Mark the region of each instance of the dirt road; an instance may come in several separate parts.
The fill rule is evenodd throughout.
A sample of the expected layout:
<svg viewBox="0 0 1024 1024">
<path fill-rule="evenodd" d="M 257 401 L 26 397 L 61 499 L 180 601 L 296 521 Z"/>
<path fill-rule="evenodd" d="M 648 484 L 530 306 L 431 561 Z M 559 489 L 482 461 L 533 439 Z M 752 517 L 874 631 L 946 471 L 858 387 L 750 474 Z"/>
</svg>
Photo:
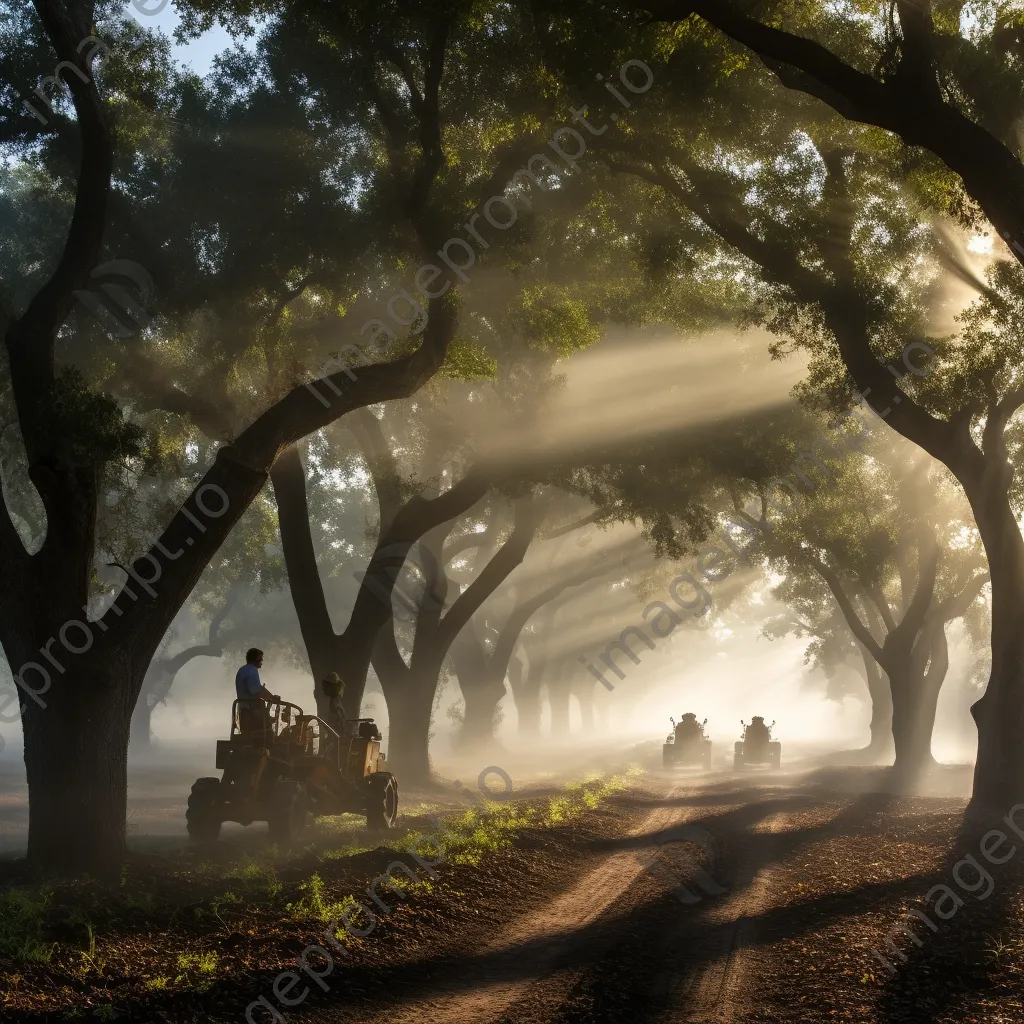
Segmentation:
<svg viewBox="0 0 1024 1024">
<path fill-rule="evenodd" d="M 400 829 L 387 845 L 368 846 L 361 824 L 322 822 L 311 846 L 274 852 L 258 829 L 225 838 L 215 850 L 193 851 L 171 833 L 157 837 L 170 852 L 139 854 L 130 862 L 130 884 L 73 888 L 9 903 L 57 952 L 12 970 L 0 995 L 5 1019 L 34 1024 L 55 1019 L 54 1007 L 112 1005 L 125 1024 L 267 1024 L 601 1024 L 1024 1024 L 1024 855 L 993 870 L 988 889 L 952 867 L 964 849 L 963 816 L 970 769 L 937 769 L 934 794 L 905 798 L 888 793 L 883 768 L 795 768 L 776 771 L 623 774 L 616 785 L 562 788 L 565 781 L 524 779 L 508 815 L 487 817 L 453 844 L 434 881 L 392 895 L 374 928 L 322 971 L 300 978 L 295 957 L 319 942 L 340 898 L 366 899 L 367 885 L 404 854 Z M 930 930 L 906 911 L 929 909 L 925 895 L 954 881 L 961 887 L 959 915 Z M 404 829 L 429 830 L 435 804 L 407 800 Z M 85 971 L 78 920 L 95 921 L 99 939 Z M 141 811 L 168 821 L 171 795 L 153 792 Z M 13 864 L 11 884 L 28 882 Z M 980 834 L 965 849 L 978 855 Z M 604 770 L 620 771 L 609 755 Z"/>
<path fill-rule="evenodd" d="M 439 942 L 444 947 L 396 980 L 388 994 L 375 993 L 371 1004 L 325 1008 L 303 1019 L 398 1024 L 464 1024 L 546 1024 L 609 1020 L 749 1023 L 780 1019 L 766 1015 L 762 1002 L 764 972 L 771 970 L 773 936 L 765 933 L 765 923 L 791 903 L 791 862 L 810 842 L 821 843 L 847 829 L 851 810 L 861 803 L 856 795 L 824 797 L 801 775 L 720 772 L 706 775 L 650 775 L 642 791 L 622 800 L 621 812 L 630 825 L 615 839 L 584 843 L 576 869 L 549 889 L 540 904 L 510 916 L 467 953 L 464 942 Z"/>
</svg>

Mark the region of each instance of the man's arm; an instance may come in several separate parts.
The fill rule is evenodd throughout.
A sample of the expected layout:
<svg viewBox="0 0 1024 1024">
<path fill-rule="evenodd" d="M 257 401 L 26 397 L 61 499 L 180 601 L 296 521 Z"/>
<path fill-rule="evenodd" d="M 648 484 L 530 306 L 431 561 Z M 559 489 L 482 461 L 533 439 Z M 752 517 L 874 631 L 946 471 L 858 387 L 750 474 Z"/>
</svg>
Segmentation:
<svg viewBox="0 0 1024 1024">
<path fill-rule="evenodd" d="M 280 701 L 280 696 L 272 694 L 266 687 L 265 685 L 261 683 L 257 695 L 268 702 L 279 703 Z"/>
</svg>

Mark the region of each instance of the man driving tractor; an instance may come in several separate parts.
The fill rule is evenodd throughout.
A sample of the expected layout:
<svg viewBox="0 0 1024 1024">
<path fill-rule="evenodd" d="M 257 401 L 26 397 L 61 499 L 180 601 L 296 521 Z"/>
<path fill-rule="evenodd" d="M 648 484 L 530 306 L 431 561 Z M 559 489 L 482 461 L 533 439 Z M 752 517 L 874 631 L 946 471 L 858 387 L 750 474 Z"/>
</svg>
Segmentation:
<svg viewBox="0 0 1024 1024">
<path fill-rule="evenodd" d="M 246 651 L 246 664 L 241 667 L 235 675 L 236 695 L 239 702 L 239 731 L 245 733 L 262 732 L 269 727 L 268 703 L 280 703 L 280 697 L 271 693 L 262 683 L 259 674 L 259 669 L 263 663 L 263 652 L 255 647 Z"/>
</svg>

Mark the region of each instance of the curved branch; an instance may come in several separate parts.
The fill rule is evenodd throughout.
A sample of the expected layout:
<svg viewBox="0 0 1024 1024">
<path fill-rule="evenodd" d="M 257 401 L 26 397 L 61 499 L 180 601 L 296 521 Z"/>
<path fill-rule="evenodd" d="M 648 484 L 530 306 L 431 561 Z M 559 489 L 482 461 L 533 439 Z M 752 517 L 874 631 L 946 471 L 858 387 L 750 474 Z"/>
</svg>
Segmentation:
<svg viewBox="0 0 1024 1024">
<path fill-rule="evenodd" d="M 862 646 L 881 664 L 885 654 L 882 648 L 860 618 L 847 595 L 838 575 L 814 554 L 807 553 L 806 558 L 822 578 L 832 593 L 849 627 Z"/>
<path fill-rule="evenodd" d="M 289 586 L 306 651 L 318 651 L 323 637 L 335 637 L 317 561 L 310 525 L 310 516 L 306 490 L 306 478 L 297 445 L 292 445 L 283 452 L 274 465 L 271 476 L 278 513 L 279 527 Z"/>
<path fill-rule="evenodd" d="M 91 18 L 77 5 L 67 5 L 54 0 L 35 0 L 35 7 L 47 35 L 61 63 L 66 63 L 75 70 L 62 78 L 70 89 L 81 137 L 81 158 L 73 214 L 63 250 L 53 273 L 28 304 L 24 314 L 9 327 L 7 338 L 13 390 L 21 418 L 30 463 L 40 457 L 32 409 L 53 383 L 55 334 L 72 307 L 73 292 L 86 284 L 101 252 L 113 163 L 113 139 L 96 85 L 89 75 L 90 67 L 78 51 L 78 43 L 91 32 Z"/>
<path fill-rule="evenodd" d="M 1017 240 L 1024 239 L 1024 167 L 1010 149 L 951 103 L 942 101 L 929 91 L 922 94 L 920 71 L 882 82 L 852 67 L 818 42 L 762 23 L 747 15 L 729 0 L 671 0 L 662 4 L 653 0 L 631 0 L 630 7 L 654 12 L 658 20 L 681 20 L 695 13 L 729 37 L 753 50 L 786 87 L 798 90 L 822 100 L 846 119 L 881 127 L 898 135 L 907 145 L 929 148 L 963 179 L 966 188 L 1005 239 L 1010 240 L 1015 259 L 1024 263 L 1024 246 Z M 909 72 L 914 66 L 914 53 L 920 53 L 921 34 L 912 22 L 903 22 L 904 38 L 909 47 L 912 62 L 904 67 Z"/>
<path fill-rule="evenodd" d="M 436 643 L 443 649 L 447 649 L 464 626 L 484 602 L 524 559 L 527 550 L 534 537 L 540 516 L 536 501 L 530 497 L 516 502 L 516 523 L 511 535 L 480 573 L 474 581 L 457 599 L 438 624 Z"/>
</svg>

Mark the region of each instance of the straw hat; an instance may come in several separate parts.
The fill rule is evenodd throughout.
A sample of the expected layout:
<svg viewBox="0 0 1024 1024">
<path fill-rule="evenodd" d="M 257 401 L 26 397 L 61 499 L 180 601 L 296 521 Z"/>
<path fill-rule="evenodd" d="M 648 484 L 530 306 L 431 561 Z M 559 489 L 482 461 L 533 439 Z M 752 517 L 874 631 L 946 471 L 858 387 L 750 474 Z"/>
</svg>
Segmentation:
<svg viewBox="0 0 1024 1024">
<path fill-rule="evenodd" d="M 327 696 L 340 696 L 344 690 L 344 683 L 337 672 L 332 671 L 326 675 L 322 681 L 322 685 Z"/>
</svg>

